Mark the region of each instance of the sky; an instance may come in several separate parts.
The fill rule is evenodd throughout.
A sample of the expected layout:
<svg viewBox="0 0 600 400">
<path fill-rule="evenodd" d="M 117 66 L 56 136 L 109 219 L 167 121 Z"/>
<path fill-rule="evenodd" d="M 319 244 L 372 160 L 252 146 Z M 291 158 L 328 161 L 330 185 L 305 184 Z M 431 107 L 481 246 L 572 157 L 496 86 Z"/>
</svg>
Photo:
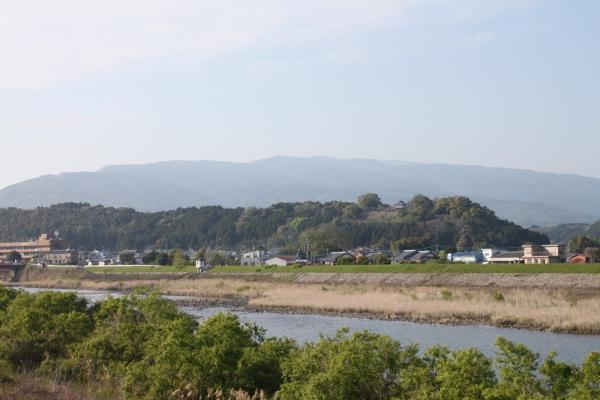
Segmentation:
<svg viewBox="0 0 600 400">
<path fill-rule="evenodd" d="M 97 169 L 106 165 L 175 160 L 222 160 L 243 162 L 278 155 L 365 158 L 520 168 L 600 177 L 600 47 L 600 1 L 591 0 L 290 0 L 220 1 L 182 0 L 53 0 L 4 0 L 0 18 L 0 187 L 44 174 Z"/>
</svg>

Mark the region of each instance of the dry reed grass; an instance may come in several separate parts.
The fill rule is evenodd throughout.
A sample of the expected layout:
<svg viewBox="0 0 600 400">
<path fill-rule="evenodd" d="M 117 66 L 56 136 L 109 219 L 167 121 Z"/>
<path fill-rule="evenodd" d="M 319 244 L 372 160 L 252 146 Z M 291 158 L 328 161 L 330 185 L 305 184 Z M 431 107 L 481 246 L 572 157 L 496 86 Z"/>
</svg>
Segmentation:
<svg viewBox="0 0 600 400">
<path fill-rule="evenodd" d="M 245 299 L 249 305 L 257 308 L 294 310 L 313 312 L 356 313 L 372 314 L 376 317 L 445 323 L 479 323 L 500 326 L 511 326 L 567 332 L 600 333 L 600 293 L 567 289 L 522 288 L 504 289 L 441 287 L 402 287 L 367 285 L 338 285 L 304 284 L 273 282 L 251 282 L 234 279 L 200 279 L 192 280 L 180 279 L 176 280 L 148 280 L 113 282 L 74 280 L 27 282 L 26 286 L 51 288 L 56 287 L 76 289 L 107 290 L 111 289 L 128 290 L 142 286 L 152 287 L 166 294 L 189 296 L 202 298 Z"/>
</svg>

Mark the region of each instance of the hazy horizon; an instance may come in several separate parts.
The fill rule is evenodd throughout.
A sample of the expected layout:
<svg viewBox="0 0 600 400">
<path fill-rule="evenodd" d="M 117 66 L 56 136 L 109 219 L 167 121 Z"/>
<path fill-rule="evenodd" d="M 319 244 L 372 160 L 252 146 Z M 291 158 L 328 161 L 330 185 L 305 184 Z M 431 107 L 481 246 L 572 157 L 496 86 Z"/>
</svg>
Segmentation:
<svg viewBox="0 0 600 400">
<path fill-rule="evenodd" d="M 600 78 L 599 25 L 600 3 L 591 1 L 541 0 L 428 0 L 322 1 L 313 4 L 299 1 L 223 2 L 182 2 L 175 7 L 167 0 L 119 2 L 111 0 L 85 2 L 27 0 L 7 4 L 0 18 L 4 30 L 0 38 L 0 128 L 2 143 L 0 188 L 42 175 L 95 170 L 108 165 L 183 160 L 253 161 L 279 154 L 300 157 L 323 156 L 522 169 L 600 178 L 600 161 L 585 150 L 600 147 Z"/>
</svg>

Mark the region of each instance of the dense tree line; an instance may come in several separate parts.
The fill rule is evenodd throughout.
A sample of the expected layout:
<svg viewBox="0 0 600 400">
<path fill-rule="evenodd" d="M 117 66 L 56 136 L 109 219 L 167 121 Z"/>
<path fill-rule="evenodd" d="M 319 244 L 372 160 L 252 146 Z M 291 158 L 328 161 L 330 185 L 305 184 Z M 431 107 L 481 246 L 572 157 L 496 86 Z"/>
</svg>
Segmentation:
<svg viewBox="0 0 600 400">
<path fill-rule="evenodd" d="M 510 222 L 498 219 L 494 212 L 464 197 L 441 198 L 433 200 L 421 195 L 412 199 L 405 208 L 399 209 L 382 204 L 377 195 L 368 194 L 360 197 L 356 203 L 340 202 L 326 202 L 279 203 L 266 208 L 240 208 L 226 209 L 219 206 L 183 208 L 165 212 L 145 213 L 126 208 L 115 208 L 76 203 L 67 203 L 27 210 L 14 208 L 0 209 L 0 241 L 27 240 L 35 237 L 41 232 L 59 231 L 62 238 L 69 242 L 73 248 L 118 250 L 122 249 L 181 248 L 243 249 L 263 246 L 287 248 L 294 250 L 309 245 L 313 251 L 333 250 L 365 246 L 389 248 L 427 247 L 436 245 L 466 249 L 481 246 L 516 247 L 526 242 L 547 243 L 548 239 L 546 235 L 530 231 Z"/>
<path fill-rule="evenodd" d="M 600 353 L 590 353 L 581 366 L 560 362 L 553 353 L 543 360 L 525 346 L 499 338 L 497 342 L 497 356 L 493 359 L 474 348 L 452 351 L 444 347 L 435 347 L 423 352 L 415 345 L 405 346 L 390 337 L 365 331 L 352 334 L 345 330 L 302 346 L 290 339 L 267 338 L 263 329 L 254 325 L 241 323 L 235 315 L 219 313 L 200 324 L 192 317 L 178 310 L 175 304 L 153 293 L 113 298 L 92 304 L 72 293 L 24 293 L 0 287 L 0 384 L 9 385 L 16 375 L 26 371 L 50 377 L 53 381 L 80 384 L 91 383 L 100 388 L 117 388 L 119 398 L 142 400 L 219 398 L 217 394 L 236 391 L 238 395 L 226 398 L 248 399 L 239 393 L 264 393 L 256 398 L 344 400 L 365 399 L 472 400 L 553 399 L 589 400 L 600 398 Z"/>
</svg>

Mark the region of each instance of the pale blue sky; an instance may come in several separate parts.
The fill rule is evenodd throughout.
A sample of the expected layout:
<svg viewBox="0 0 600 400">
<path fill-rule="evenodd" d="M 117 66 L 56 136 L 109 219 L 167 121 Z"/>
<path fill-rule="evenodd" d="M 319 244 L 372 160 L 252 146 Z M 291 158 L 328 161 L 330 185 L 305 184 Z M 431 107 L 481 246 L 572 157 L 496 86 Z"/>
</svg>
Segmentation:
<svg viewBox="0 0 600 400">
<path fill-rule="evenodd" d="M 148 162 L 175 159 L 251 160 L 277 155 L 353 157 L 486 165 L 600 176 L 600 23 L 600 2 L 571 0 L 418 0 L 223 1 L 111 0 L 82 2 L 70 0 L 15 0 L 3 4 L 0 22 L 0 126 L 2 149 L 0 187 L 42 174 L 95 169 L 107 164 Z"/>
</svg>

